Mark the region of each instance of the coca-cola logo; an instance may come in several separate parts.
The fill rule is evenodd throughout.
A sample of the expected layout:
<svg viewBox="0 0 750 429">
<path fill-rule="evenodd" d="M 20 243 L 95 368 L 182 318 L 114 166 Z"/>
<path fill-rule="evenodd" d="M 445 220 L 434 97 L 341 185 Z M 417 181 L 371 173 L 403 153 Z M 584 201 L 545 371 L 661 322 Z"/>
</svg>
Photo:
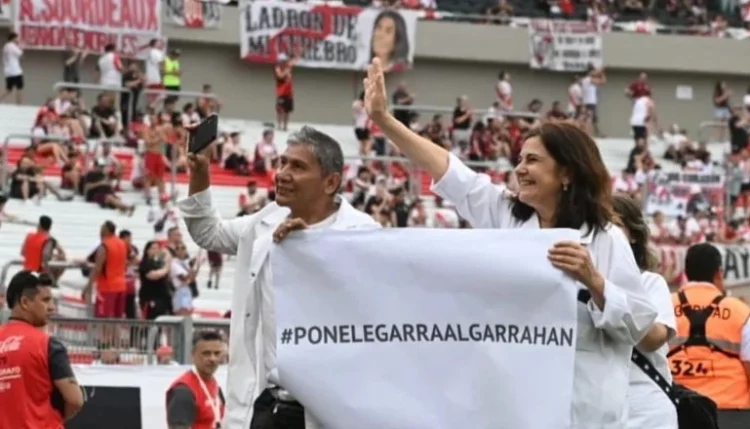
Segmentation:
<svg viewBox="0 0 750 429">
<path fill-rule="evenodd" d="M 14 352 L 20 349 L 21 343 L 24 337 L 20 336 L 12 336 L 0 341 L 0 354 L 6 354 L 4 353 Z"/>
</svg>

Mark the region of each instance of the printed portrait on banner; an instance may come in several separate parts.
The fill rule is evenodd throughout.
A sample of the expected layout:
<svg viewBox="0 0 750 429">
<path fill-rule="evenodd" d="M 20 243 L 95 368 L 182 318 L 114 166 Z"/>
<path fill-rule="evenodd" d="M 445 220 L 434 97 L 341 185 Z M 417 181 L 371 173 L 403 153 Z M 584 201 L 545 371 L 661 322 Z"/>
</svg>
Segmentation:
<svg viewBox="0 0 750 429">
<path fill-rule="evenodd" d="M 207 29 L 210 28 L 218 28 L 221 23 L 221 4 L 217 3 L 198 0 L 166 0 L 164 5 L 165 7 L 165 16 L 168 22 L 174 25 L 189 28 Z"/>
</svg>

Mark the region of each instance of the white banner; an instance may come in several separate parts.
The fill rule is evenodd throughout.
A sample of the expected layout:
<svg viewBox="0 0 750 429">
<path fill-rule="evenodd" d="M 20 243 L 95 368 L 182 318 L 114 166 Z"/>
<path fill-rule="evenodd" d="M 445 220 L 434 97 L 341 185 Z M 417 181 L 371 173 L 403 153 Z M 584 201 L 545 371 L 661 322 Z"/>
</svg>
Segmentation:
<svg viewBox="0 0 750 429">
<path fill-rule="evenodd" d="M 14 21 L 15 29 L 25 49 L 66 50 L 73 48 L 83 49 L 96 54 L 103 53 L 105 46 L 111 43 L 115 43 L 117 52 L 126 57 L 145 58 L 150 39 L 161 39 L 161 1 L 151 0 L 125 0 L 114 2 L 110 0 L 88 0 L 84 2 L 59 1 L 17 0 L 15 6 Z"/>
<path fill-rule="evenodd" d="M 591 65 L 599 68 L 603 66 L 602 37 L 593 23 L 581 21 L 567 21 L 557 20 L 535 19 L 530 21 L 529 26 L 530 68 L 535 69 L 542 69 L 565 72 L 577 72 L 584 71 Z"/>
<path fill-rule="evenodd" d="M 646 213 L 651 215 L 658 211 L 669 217 L 684 216 L 688 214 L 688 206 L 691 200 L 698 197 L 692 192 L 693 188 L 699 188 L 705 204 L 699 204 L 695 208 L 704 209 L 708 206 L 717 208 L 724 203 L 724 175 L 707 173 L 669 173 L 657 177 L 656 181 L 647 196 Z"/>
<path fill-rule="evenodd" d="M 213 2 L 198 0 L 166 0 L 165 5 L 165 19 L 174 25 L 183 27 L 200 29 L 217 28 L 221 25 L 221 16 L 222 4 Z"/>
<path fill-rule="evenodd" d="M 579 239 L 578 230 L 446 230 L 396 229 L 370 232 L 309 231 L 287 238 L 271 255 L 274 279 L 278 344 L 277 361 L 281 384 L 303 403 L 326 429 L 376 428 L 385 429 L 495 429 L 499 428 L 566 429 L 570 423 L 577 315 L 577 284 L 548 263 L 547 252 L 555 241 Z"/>
<path fill-rule="evenodd" d="M 80 414 L 66 424 L 66 429 L 86 429 L 94 427 L 101 428 L 107 427 L 118 428 L 167 429 L 166 410 L 166 392 L 171 384 L 191 366 L 135 366 L 113 365 L 74 365 L 73 370 L 78 381 L 85 389 L 87 402 Z M 215 376 L 222 389 L 225 389 L 226 377 L 226 367 L 220 367 Z"/>
<path fill-rule="evenodd" d="M 410 68 L 413 62 L 417 27 L 418 11 L 369 8 L 322 4 L 306 4 L 270 1 L 245 1 L 241 4 L 240 23 L 240 36 L 241 58 L 251 62 L 275 63 L 281 53 L 290 58 L 300 54 L 299 66 L 307 67 L 364 70 L 375 55 L 382 59 L 387 71 L 397 71 Z"/>
<path fill-rule="evenodd" d="M 746 245 L 731 245 L 713 244 L 721 252 L 723 259 L 723 266 L 724 286 L 728 289 L 734 289 L 750 287 L 750 246 Z M 655 245 L 660 263 L 660 272 L 671 285 L 679 285 L 685 280 L 684 276 L 685 258 L 688 246 L 666 245 Z"/>
</svg>

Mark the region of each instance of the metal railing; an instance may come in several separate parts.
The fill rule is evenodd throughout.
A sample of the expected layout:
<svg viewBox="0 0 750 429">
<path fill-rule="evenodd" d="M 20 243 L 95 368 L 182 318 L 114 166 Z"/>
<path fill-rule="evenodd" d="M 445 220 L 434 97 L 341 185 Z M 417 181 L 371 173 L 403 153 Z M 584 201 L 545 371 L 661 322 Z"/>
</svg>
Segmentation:
<svg viewBox="0 0 750 429">
<path fill-rule="evenodd" d="M 711 143 L 724 143 L 729 140 L 728 122 L 724 121 L 718 121 L 713 120 L 709 121 L 704 121 L 699 124 L 698 131 L 698 139 L 700 142 Z M 713 140 L 716 134 L 723 134 L 725 137 L 725 141 Z"/>
<path fill-rule="evenodd" d="M 56 136 L 37 136 L 30 134 L 8 134 L 3 142 L 2 151 L 2 158 L 0 161 L 0 190 L 5 190 L 9 176 L 10 166 L 8 160 L 8 149 L 9 151 L 11 141 L 16 139 L 31 140 L 38 140 L 58 142 L 62 143 L 71 140 L 70 137 Z M 89 150 L 89 144 L 87 140 L 84 143 L 87 153 Z"/>
<path fill-rule="evenodd" d="M 456 107 L 429 105 L 392 105 L 388 108 L 393 111 L 403 111 L 424 112 L 445 114 L 446 113 L 452 113 Z M 508 117 L 517 117 L 538 119 L 541 118 L 540 114 L 528 111 L 504 111 L 500 110 L 495 112 L 489 109 L 473 109 L 474 114 L 483 117 L 491 113 L 496 113 Z"/>
</svg>

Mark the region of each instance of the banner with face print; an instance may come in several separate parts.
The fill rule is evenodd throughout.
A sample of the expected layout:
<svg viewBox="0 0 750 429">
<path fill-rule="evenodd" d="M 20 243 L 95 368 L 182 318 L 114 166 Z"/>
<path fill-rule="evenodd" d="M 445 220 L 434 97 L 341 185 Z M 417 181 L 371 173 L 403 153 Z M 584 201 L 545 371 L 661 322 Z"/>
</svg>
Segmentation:
<svg viewBox="0 0 750 429">
<path fill-rule="evenodd" d="M 529 32 L 530 64 L 531 69 L 542 69 L 565 72 L 577 72 L 584 71 L 591 65 L 597 68 L 601 68 L 603 64 L 602 45 L 602 37 L 594 24 L 587 22 L 582 22 L 540 19 L 530 21 L 528 27 Z"/>
<path fill-rule="evenodd" d="M 410 68 L 413 64 L 418 12 L 405 10 L 365 8 L 323 4 L 306 4 L 269 1 L 245 1 L 240 8 L 240 36 L 241 58 L 251 62 L 273 63 L 288 60 L 301 67 L 364 70 L 374 57 L 380 58 L 387 71 L 396 71 Z"/>
<path fill-rule="evenodd" d="M 168 23 L 176 26 L 201 29 L 218 28 L 221 24 L 221 14 L 222 6 L 218 3 L 209 2 L 198 0 L 166 0 L 165 5 L 165 17 Z"/>
</svg>

